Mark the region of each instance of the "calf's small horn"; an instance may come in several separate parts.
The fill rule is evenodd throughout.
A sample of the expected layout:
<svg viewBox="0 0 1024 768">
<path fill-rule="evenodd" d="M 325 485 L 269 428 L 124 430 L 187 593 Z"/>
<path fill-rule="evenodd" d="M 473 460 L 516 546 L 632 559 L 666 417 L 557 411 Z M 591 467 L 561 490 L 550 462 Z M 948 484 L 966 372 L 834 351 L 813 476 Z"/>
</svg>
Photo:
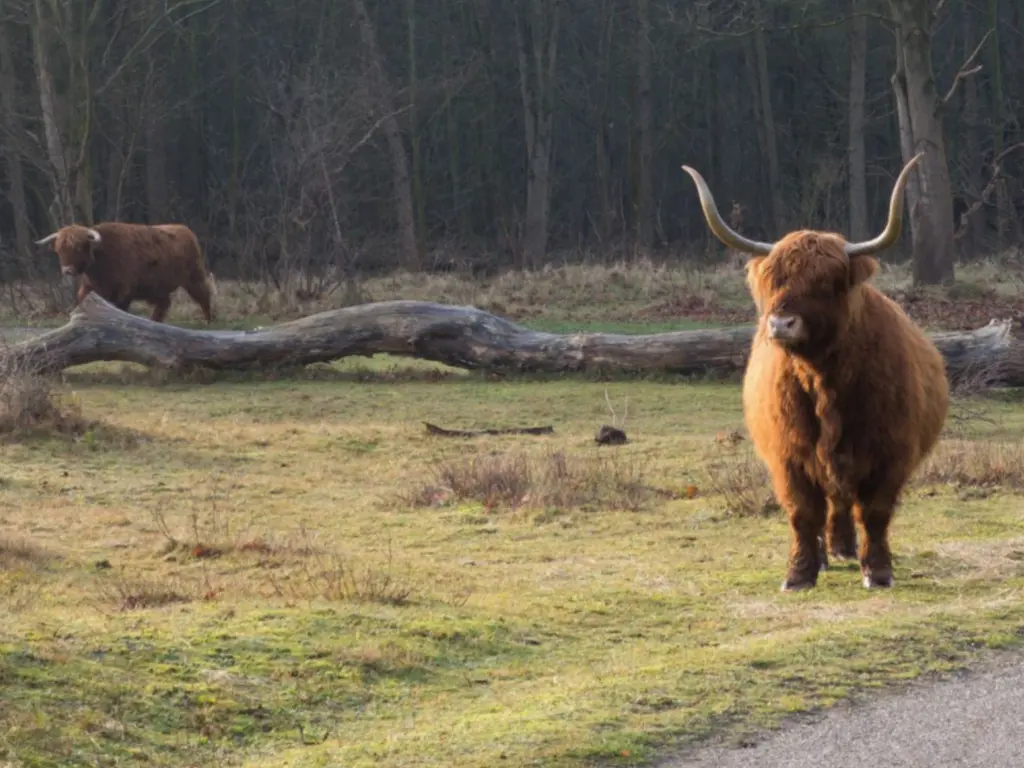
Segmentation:
<svg viewBox="0 0 1024 768">
<path fill-rule="evenodd" d="M 91 240 L 95 243 L 99 243 L 101 240 L 101 236 L 99 232 L 91 228 L 87 228 L 87 233 Z"/>
<path fill-rule="evenodd" d="M 925 153 L 921 152 L 914 156 L 903 168 L 895 183 L 890 201 L 888 221 L 882 233 L 872 240 L 845 244 L 844 249 L 848 257 L 872 254 L 876 253 L 889 247 L 897 241 L 901 232 L 904 209 L 904 193 L 911 171 Z"/>
<path fill-rule="evenodd" d="M 688 173 L 695 182 L 706 221 L 712 233 L 728 247 L 751 254 L 766 255 L 771 252 L 775 244 L 748 239 L 736 232 L 727 225 L 719 213 L 712 194 L 701 174 L 691 167 L 683 164 L 682 169 Z"/>
<path fill-rule="evenodd" d="M 44 245 L 50 242 L 56 238 L 58 234 L 56 231 L 39 240 L 33 241 L 38 245 Z"/>
</svg>

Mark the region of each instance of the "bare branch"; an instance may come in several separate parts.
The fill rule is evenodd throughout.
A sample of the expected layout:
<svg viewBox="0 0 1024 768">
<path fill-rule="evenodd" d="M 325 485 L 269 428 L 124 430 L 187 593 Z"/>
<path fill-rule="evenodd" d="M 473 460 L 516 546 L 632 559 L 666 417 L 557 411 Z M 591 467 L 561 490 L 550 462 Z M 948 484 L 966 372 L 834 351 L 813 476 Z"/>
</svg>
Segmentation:
<svg viewBox="0 0 1024 768">
<path fill-rule="evenodd" d="M 957 230 L 954 235 L 954 240 L 959 240 L 967 234 L 970 217 L 986 204 L 1002 178 L 1002 172 L 1001 161 L 1012 152 L 1024 148 L 1024 142 L 1020 142 L 1007 148 L 995 157 L 991 166 L 992 174 L 990 179 L 976 201 L 972 204 L 961 214 Z"/>
<path fill-rule="evenodd" d="M 982 38 L 974 50 L 960 68 L 956 74 L 949 90 L 940 103 L 944 106 L 950 102 L 955 93 L 958 86 L 961 81 L 981 71 L 983 68 L 982 64 L 972 65 L 988 39 L 994 33 L 994 28 L 988 30 Z"/>
</svg>

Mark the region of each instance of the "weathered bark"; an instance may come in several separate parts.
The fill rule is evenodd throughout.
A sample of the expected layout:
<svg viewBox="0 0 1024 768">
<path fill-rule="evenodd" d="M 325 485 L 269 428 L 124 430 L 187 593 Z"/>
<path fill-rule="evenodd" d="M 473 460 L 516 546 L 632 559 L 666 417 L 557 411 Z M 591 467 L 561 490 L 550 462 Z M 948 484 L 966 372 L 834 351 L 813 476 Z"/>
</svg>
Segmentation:
<svg viewBox="0 0 1024 768">
<path fill-rule="evenodd" d="M 353 0 L 356 18 L 359 25 L 362 42 L 367 53 L 370 77 L 385 116 L 382 125 L 391 158 L 394 199 L 402 263 L 407 270 L 418 271 L 422 267 L 415 225 L 416 220 L 408 159 L 401 129 L 397 119 L 391 84 L 384 68 L 383 58 L 377 43 L 376 29 L 369 14 L 364 0 Z"/>
<path fill-rule="evenodd" d="M 122 361 L 175 369 L 198 367 L 222 370 L 271 365 L 294 366 L 383 353 L 435 361 L 463 369 L 516 372 L 629 371 L 680 374 L 733 374 L 744 369 L 754 329 L 750 326 L 630 336 L 598 333 L 556 334 L 533 331 L 477 309 L 414 301 L 389 301 L 344 308 L 253 331 L 201 331 L 181 328 L 120 311 L 92 292 L 76 309 L 65 326 L 9 346 L 4 357 L 15 363 L 55 370 L 96 361 Z M 935 333 L 931 337 L 945 357 L 951 380 L 977 379 L 981 370 L 991 379 L 1005 353 L 1012 348 L 1009 321 L 993 323 L 974 331 Z M 1006 383 L 1024 384 L 1024 374 Z"/>
<path fill-rule="evenodd" d="M 931 33 L 934 11 L 929 0 L 890 0 L 897 26 L 897 70 L 893 78 L 893 86 L 896 93 L 904 163 L 920 150 L 926 152 L 914 172 L 915 179 L 907 187 L 913 248 L 913 277 L 915 284 L 953 283 L 954 279 L 954 236 L 952 194 L 940 110 L 941 104 L 933 72 L 931 50 Z"/>
<path fill-rule="evenodd" d="M 866 177 L 865 120 L 867 46 L 867 17 L 859 14 L 852 21 L 849 98 L 848 112 L 849 228 L 848 237 L 852 240 L 865 240 L 872 236 L 868 229 Z"/>
</svg>

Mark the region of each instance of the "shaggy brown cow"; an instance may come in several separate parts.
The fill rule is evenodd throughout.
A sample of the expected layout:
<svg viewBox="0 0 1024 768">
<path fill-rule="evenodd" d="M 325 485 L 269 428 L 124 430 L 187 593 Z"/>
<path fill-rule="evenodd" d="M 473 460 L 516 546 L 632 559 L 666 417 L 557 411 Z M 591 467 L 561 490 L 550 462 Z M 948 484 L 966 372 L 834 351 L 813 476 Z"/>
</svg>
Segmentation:
<svg viewBox="0 0 1024 768">
<path fill-rule="evenodd" d="M 747 282 L 760 316 L 744 379 L 743 400 L 746 422 L 756 450 L 770 471 L 776 496 L 789 515 L 791 547 L 783 590 L 811 588 L 827 561 L 826 549 L 838 557 L 855 557 L 857 541 L 850 509 L 862 531 L 859 554 L 864 587 L 890 587 L 893 583 L 888 528 L 904 484 L 935 445 L 948 413 L 948 387 L 943 358 L 928 338 L 893 301 L 867 282 L 879 265 L 872 256 L 897 241 L 902 225 L 904 188 L 920 154 L 903 168 L 891 196 L 888 223 L 880 236 L 865 242 L 849 243 L 839 234 L 806 230 L 789 233 L 776 243 L 754 242 L 734 232 L 721 219 L 707 184 L 696 170 L 683 166 L 696 183 L 707 223 L 714 234 L 729 247 L 749 253 Z"/>
<path fill-rule="evenodd" d="M 35 243 L 42 245 L 53 242 L 52 249 L 58 256 L 63 274 L 81 276 L 77 297 L 78 303 L 92 290 L 122 310 L 128 311 L 133 301 L 145 301 L 153 306 L 152 321 L 163 322 L 170 307 L 172 293 L 181 286 L 200 307 L 208 324 L 215 319 L 211 303 L 215 288 L 198 241 L 191 229 L 182 224 L 146 225 L 117 222 L 103 222 L 92 228 L 79 225 L 66 226 Z"/>
</svg>

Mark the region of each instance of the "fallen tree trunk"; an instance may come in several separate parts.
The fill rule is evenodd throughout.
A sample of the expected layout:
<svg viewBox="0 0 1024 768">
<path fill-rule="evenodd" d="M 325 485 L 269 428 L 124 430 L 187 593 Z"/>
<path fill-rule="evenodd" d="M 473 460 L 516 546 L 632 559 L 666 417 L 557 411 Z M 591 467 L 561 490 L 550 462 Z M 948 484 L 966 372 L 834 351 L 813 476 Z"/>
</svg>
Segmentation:
<svg viewBox="0 0 1024 768">
<path fill-rule="evenodd" d="M 622 371 L 685 374 L 728 374 L 743 370 L 754 331 L 752 326 L 633 335 L 595 333 L 557 334 L 533 331 L 475 308 L 414 301 L 389 301 L 343 308 L 252 331 L 218 331 L 192 330 L 161 323 L 121 311 L 91 292 L 72 313 L 66 325 L 6 347 L 5 362 L 54 371 L 96 361 L 126 361 L 150 366 L 182 369 L 196 366 L 221 370 L 273 365 L 302 365 L 381 353 L 419 358 L 471 370 L 535 372 Z M 1024 364 L 1001 364 L 1005 360 L 1023 360 L 1011 338 L 1009 321 L 994 322 L 970 332 L 944 332 L 931 335 L 944 356 L 952 381 L 984 378 L 987 384 L 1024 385 Z"/>
</svg>

